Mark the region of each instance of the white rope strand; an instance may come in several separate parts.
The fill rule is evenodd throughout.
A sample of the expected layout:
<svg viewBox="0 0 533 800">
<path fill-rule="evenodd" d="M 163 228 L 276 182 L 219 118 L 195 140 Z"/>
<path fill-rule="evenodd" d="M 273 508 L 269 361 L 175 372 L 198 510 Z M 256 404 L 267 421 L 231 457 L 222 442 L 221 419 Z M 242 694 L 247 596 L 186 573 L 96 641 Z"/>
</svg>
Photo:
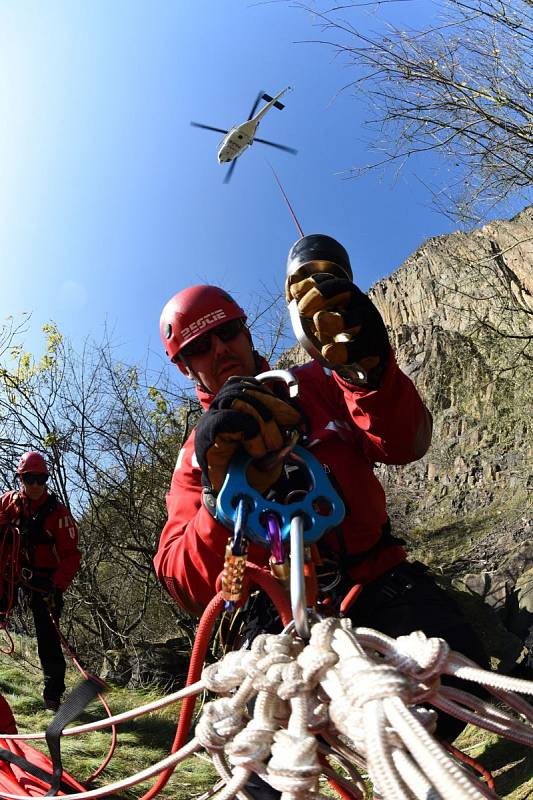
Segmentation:
<svg viewBox="0 0 533 800">
<path fill-rule="evenodd" d="M 69 800 L 88 800 L 92 798 L 104 797 L 114 792 L 117 792 L 142 782 L 158 774 L 168 768 L 174 766 L 190 756 L 199 748 L 199 742 L 194 738 L 177 752 L 168 756 L 150 767 L 120 781 L 95 789 L 84 792 L 73 793 L 68 795 Z M 18 795 L 9 793 L 2 791 L 1 797 L 6 800 L 27 800 L 28 795 Z"/>
<path fill-rule="evenodd" d="M 70 736 L 102 729 L 113 725 L 117 725 L 121 723 L 152 712 L 170 705 L 189 696 L 198 694 L 204 690 L 204 685 L 201 680 L 172 694 L 122 713 L 111 717 L 107 717 L 84 725 L 67 728 L 62 731 L 62 736 Z M 15 734 L 8 734 L 2 733 L 1 738 L 7 740 L 36 740 L 45 739 L 45 732 L 37 732 L 39 733 Z"/>
</svg>

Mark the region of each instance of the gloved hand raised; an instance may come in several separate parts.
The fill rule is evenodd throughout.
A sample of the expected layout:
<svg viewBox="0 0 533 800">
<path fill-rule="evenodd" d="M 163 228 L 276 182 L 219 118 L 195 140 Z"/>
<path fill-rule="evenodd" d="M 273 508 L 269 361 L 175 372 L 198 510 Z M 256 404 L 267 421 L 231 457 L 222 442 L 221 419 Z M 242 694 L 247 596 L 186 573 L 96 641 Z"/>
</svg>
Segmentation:
<svg viewBox="0 0 533 800">
<path fill-rule="evenodd" d="M 283 429 L 298 427 L 301 421 L 300 412 L 287 402 L 277 397 L 268 389 L 253 378 L 245 377 L 232 377 L 226 382 L 213 401 L 208 411 L 202 415 L 195 431 L 195 449 L 198 462 L 202 470 L 203 482 L 211 485 L 215 492 L 219 491 L 225 478 L 230 460 L 241 445 L 252 458 L 260 458 L 268 453 L 278 450 L 285 444 Z M 260 492 L 264 492 L 279 478 L 282 468 L 281 462 L 272 469 L 261 471 L 251 465 L 247 474 L 250 484 Z"/>
<path fill-rule="evenodd" d="M 377 383 L 386 365 L 389 343 L 387 332 L 380 314 L 368 296 L 364 293 L 348 279 L 319 272 L 288 285 L 288 292 L 292 298 L 296 299 L 300 316 L 312 320 L 316 338 L 320 341 L 322 356 L 334 366 L 348 365 L 357 362 L 369 375 L 369 382 Z"/>
</svg>

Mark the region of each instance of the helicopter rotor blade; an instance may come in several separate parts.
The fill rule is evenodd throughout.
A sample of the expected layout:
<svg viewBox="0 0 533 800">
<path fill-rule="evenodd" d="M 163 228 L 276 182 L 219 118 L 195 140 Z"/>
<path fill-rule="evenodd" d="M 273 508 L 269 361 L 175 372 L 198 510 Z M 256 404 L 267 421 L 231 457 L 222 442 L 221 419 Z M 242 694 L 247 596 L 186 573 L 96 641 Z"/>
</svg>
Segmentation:
<svg viewBox="0 0 533 800">
<path fill-rule="evenodd" d="M 217 132 L 225 134 L 229 132 L 227 130 L 212 126 L 191 121 L 190 123 L 191 125 L 192 126 L 200 128 Z"/>
<path fill-rule="evenodd" d="M 247 119 L 248 122 L 253 116 L 264 94 L 261 90 L 258 94 Z"/>
<path fill-rule="evenodd" d="M 232 175 L 235 168 L 237 162 L 237 158 L 233 159 L 226 173 L 223 183 L 226 184 L 230 181 Z"/>
<path fill-rule="evenodd" d="M 253 142 L 257 142 L 265 144 L 292 154 L 296 155 L 298 151 L 294 148 L 280 144 L 275 143 L 270 141 L 255 137 Z"/>
</svg>

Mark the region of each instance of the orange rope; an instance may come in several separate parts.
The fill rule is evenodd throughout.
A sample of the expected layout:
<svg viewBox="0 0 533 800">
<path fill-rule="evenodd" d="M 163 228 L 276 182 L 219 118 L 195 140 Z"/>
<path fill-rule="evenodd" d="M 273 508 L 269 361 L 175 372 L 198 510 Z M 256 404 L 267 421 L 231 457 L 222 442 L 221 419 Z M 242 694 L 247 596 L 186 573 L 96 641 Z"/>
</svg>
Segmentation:
<svg viewBox="0 0 533 800">
<path fill-rule="evenodd" d="M 469 766 L 481 775 L 486 782 L 489 788 L 493 791 L 495 791 L 495 783 L 492 774 L 477 761 L 460 750 L 450 743 L 440 739 L 440 742 L 445 749 L 458 760 Z"/>
</svg>

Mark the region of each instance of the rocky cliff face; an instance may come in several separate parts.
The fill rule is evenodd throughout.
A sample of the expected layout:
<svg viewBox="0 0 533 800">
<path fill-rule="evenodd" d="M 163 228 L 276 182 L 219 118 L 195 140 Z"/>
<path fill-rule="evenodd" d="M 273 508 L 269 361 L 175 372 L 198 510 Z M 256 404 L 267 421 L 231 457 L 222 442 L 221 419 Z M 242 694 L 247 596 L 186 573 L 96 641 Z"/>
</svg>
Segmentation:
<svg viewBox="0 0 533 800">
<path fill-rule="evenodd" d="M 394 478 L 397 513 L 405 515 L 410 527 L 434 530 L 462 519 L 492 518 L 503 515 L 503 508 L 514 509 L 515 522 L 519 528 L 526 511 L 531 438 L 529 378 L 533 313 L 533 208 L 527 208 L 513 220 L 494 222 L 469 234 L 458 233 L 429 240 L 392 275 L 374 286 L 370 293 L 388 325 L 400 365 L 415 382 L 434 415 L 435 429 L 432 448 L 422 462 L 397 470 Z M 416 509 L 412 508 L 410 494 L 417 498 Z M 504 515 L 508 523 L 513 517 L 511 512 Z"/>
<path fill-rule="evenodd" d="M 425 458 L 411 466 L 379 469 L 387 489 L 392 519 L 406 534 L 414 553 L 454 579 L 455 585 L 478 594 L 498 612 L 500 621 L 518 636 L 514 648 L 506 638 L 507 655 L 517 658 L 521 645 L 533 634 L 533 528 L 531 497 L 532 481 L 531 380 L 533 324 L 533 208 L 528 208 L 510 221 L 496 221 L 468 234 L 457 233 L 429 240 L 390 277 L 375 285 L 370 293 L 387 323 L 400 366 L 413 379 L 434 416 L 433 444 Z"/>
</svg>

